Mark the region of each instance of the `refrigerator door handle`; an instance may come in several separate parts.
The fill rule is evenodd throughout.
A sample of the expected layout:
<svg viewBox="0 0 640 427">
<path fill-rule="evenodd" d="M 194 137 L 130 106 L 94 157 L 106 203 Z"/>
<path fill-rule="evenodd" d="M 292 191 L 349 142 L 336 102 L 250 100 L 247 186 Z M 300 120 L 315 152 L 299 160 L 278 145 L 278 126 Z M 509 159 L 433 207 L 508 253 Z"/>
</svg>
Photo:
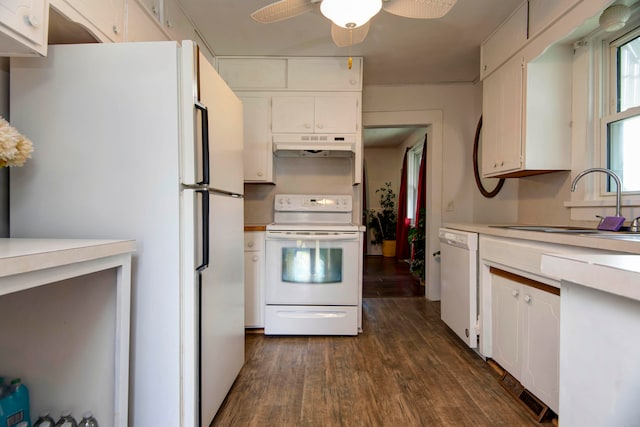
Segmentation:
<svg viewBox="0 0 640 427">
<path fill-rule="evenodd" d="M 209 219 L 210 215 L 210 211 L 209 192 L 206 190 L 197 190 L 196 192 L 202 196 L 202 240 L 202 262 L 197 268 L 196 266 L 196 271 L 200 272 L 207 268 L 209 264 L 209 241 L 210 223 Z"/>
<path fill-rule="evenodd" d="M 202 139 L 201 144 L 202 142 L 202 181 L 196 183 L 199 185 L 210 185 L 209 151 L 209 134 L 208 111 L 207 107 L 199 101 L 195 101 L 195 108 L 201 111 L 202 117 L 201 123 Z"/>
</svg>

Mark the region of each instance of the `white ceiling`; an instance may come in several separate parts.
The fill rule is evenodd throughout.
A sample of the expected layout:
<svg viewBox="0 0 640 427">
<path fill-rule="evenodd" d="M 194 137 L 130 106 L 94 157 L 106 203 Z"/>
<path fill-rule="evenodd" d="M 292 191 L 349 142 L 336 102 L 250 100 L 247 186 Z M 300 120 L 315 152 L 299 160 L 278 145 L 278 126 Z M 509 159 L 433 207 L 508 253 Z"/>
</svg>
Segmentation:
<svg viewBox="0 0 640 427">
<path fill-rule="evenodd" d="M 276 0 L 181 0 L 183 6 L 216 56 L 237 55 L 268 56 L 364 56 L 364 85 L 441 83 L 446 82 L 474 82 L 479 78 L 480 45 L 491 33 L 523 0 L 458 0 L 448 14 L 441 18 L 432 20 L 422 20 L 399 17 L 383 11 L 373 18 L 369 34 L 364 42 L 351 48 L 338 48 L 333 43 L 330 35 L 331 23 L 317 11 L 272 24 L 260 24 L 250 18 L 250 13 Z"/>
</svg>

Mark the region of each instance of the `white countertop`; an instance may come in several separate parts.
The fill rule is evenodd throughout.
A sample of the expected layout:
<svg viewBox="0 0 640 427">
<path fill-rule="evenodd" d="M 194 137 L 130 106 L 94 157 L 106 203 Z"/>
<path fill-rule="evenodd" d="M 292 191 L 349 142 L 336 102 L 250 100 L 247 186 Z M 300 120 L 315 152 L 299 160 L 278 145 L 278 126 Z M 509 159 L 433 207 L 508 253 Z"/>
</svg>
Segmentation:
<svg viewBox="0 0 640 427">
<path fill-rule="evenodd" d="M 129 255 L 135 251 L 135 240 L 100 240 L 78 239 L 38 239 L 0 238 L 0 295 L 21 290 L 47 282 L 45 271 L 51 271 L 62 268 L 76 266 L 125 255 Z M 23 278 L 27 274 L 40 276 L 30 281 Z M 93 269 L 102 268 L 96 264 Z M 112 264 L 103 264 L 107 267 Z M 65 276 L 61 274 L 60 279 Z"/>
<path fill-rule="evenodd" d="M 577 254 L 569 255 L 549 254 L 543 255 L 541 268 L 543 272 L 557 276 L 564 280 L 605 292 L 640 301 L 640 255 L 607 255 Z"/>
<path fill-rule="evenodd" d="M 552 233 L 537 231 L 529 231 L 509 229 L 494 227 L 501 224 L 448 223 L 444 223 L 443 227 L 493 236 L 519 239 L 566 245 L 596 249 L 636 254 L 640 254 L 640 241 L 629 241 L 600 237 L 594 237 L 587 234 L 583 235 L 568 233 Z"/>
</svg>

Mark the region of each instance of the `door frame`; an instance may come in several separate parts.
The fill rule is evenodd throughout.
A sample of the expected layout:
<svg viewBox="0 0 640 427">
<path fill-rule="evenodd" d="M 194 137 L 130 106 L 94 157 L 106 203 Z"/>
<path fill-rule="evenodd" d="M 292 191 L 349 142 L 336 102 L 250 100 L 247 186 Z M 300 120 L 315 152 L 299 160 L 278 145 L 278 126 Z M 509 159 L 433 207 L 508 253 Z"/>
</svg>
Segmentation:
<svg viewBox="0 0 640 427">
<path fill-rule="evenodd" d="M 375 127 L 420 126 L 427 127 L 428 140 L 427 147 L 427 172 L 426 207 L 428 214 L 425 221 L 426 249 L 425 295 L 427 299 L 435 301 L 440 300 L 440 268 L 439 257 L 435 255 L 439 250 L 439 243 L 438 232 L 442 222 L 443 143 L 443 110 L 411 110 L 403 111 L 363 112 L 363 128 Z"/>
</svg>

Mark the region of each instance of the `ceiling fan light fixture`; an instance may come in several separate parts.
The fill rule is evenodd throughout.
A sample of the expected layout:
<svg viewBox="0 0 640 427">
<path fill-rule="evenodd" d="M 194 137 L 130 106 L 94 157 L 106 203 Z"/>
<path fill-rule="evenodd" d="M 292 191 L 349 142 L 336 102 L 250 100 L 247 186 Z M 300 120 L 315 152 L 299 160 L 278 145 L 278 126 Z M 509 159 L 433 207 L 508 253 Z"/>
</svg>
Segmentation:
<svg viewBox="0 0 640 427">
<path fill-rule="evenodd" d="M 366 23 L 382 9 L 382 0 L 323 0 L 320 6 L 322 14 L 337 25 L 344 28 L 358 28 Z"/>
</svg>

